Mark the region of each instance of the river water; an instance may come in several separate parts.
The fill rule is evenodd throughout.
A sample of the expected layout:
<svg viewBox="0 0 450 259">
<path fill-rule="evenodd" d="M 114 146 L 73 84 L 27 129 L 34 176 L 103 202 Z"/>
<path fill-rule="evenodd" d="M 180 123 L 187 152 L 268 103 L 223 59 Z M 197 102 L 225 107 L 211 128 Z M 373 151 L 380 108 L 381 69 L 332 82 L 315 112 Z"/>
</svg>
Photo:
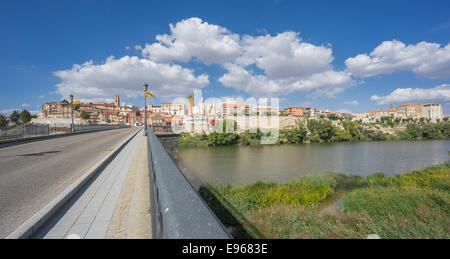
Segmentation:
<svg viewBox="0 0 450 259">
<path fill-rule="evenodd" d="M 365 176 L 378 172 L 382 172 L 388 175 L 400 174 L 414 170 L 419 170 L 432 165 L 449 161 L 450 140 L 431 140 L 421 141 L 366 142 L 286 145 L 234 146 L 178 149 L 178 159 L 180 168 L 195 186 L 204 183 L 220 182 L 237 186 L 252 183 L 258 180 L 266 181 L 283 182 L 309 173 L 329 171 Z"/>
</svg>

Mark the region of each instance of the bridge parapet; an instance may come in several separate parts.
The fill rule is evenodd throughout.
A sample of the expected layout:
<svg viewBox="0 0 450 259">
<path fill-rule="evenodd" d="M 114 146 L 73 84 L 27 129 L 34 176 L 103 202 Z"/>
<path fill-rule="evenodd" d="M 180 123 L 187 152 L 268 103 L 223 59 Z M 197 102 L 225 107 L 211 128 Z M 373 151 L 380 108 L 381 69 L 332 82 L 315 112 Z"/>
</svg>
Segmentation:
<svg viewBox="0 0 450 259">
<path fill-rule="evenodd" d="M 179 134 L 167 132 L 154 132 L 165 149 L 173 159 L 176 163 L 178 160 L 178 138 Z"/>
<path fill-rule="evenodd" d="M 230 236 L 222 224 L 201 198 L 168 154 L 161 143 L 151 129 L 148 126 L 148 135 L 150 187 L 151 213 L 153 238 L 184 239 L 228 239 Z"/>
</svg>

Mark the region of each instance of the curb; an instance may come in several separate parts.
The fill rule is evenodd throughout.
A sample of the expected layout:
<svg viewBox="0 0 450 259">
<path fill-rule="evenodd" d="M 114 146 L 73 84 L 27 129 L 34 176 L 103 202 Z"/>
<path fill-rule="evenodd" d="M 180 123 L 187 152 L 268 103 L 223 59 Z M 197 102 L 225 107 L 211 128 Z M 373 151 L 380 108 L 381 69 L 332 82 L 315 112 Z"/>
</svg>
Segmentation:
<svg viewBox="0 0 450 259">
<path fill-rule="evenodd" d="M 64 137 L 78 135 L 89 133 L 104 131 L 111 130 L 127 128 L 128 127 L 124 127 L 122 128 L 101 129 L 97 130 L 84 131 L 71 133 L 53 134 L 55 135 L 40 136 L 32 137 L 22 138 L 7 140 L 0 141 L 0 148 L 18 145 L 26 143 L 30 143 L 32 142 L 51 139 Z"/>
<path fill-rule="evenodd" d="M 44 224 L 88 182 L 92 178 L 111 161 L 112 161 L 119 152 L 123 149 L 125 145 L 129 143 L 142 129 L 140 129 L 130 137 L 123 142 L 112 151 L 102 160 L 89 169 L 88 172 L 78 179 L 61 193 L 52 201 L 32 216 L 13 232 L 8 235 L 5 239 L 26 239 L 30 237 Z"/>
</svg>

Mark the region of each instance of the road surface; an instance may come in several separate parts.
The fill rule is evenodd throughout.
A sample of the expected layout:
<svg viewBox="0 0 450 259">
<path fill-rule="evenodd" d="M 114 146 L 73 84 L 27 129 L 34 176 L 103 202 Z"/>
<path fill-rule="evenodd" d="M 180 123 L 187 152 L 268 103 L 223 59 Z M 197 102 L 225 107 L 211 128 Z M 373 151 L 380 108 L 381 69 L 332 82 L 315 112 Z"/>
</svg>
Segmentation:
<svg viewBox="0 0 450 259">
<path fill-rule="evenodd" d="M 34 214 L 55 198 L 60 193 L 74 182 L 127 138 L 140 128 L 124 128 L 70 136 L 33 142 L 7 147 L 0 147 L 0 238 L 4 238 Z"/>
</svg>

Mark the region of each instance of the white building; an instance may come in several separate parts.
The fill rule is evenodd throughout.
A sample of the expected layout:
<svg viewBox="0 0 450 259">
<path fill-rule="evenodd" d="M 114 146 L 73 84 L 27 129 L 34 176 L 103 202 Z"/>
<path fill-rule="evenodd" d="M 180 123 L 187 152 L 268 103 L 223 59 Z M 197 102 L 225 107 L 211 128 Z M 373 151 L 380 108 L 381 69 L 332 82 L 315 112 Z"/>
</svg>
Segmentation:
<svg viewBox="0 0 450 259">
<path fill-rule="evenodd" d="M 161 106 L 161 112 L 169 115 L 184 115 L 185 113 L 185 104 L 181 103 L 162 103 Z"/>
<path fill-rule="evenodd" d="M 423 114 L 425 118 L 428 118 L 434 120 L 438 119 L 442 119 L 444 116 L 441 104 L 434 104 L 428 103 L 430 104 L 424 104 L 423 107 Z"/>
</svg>

